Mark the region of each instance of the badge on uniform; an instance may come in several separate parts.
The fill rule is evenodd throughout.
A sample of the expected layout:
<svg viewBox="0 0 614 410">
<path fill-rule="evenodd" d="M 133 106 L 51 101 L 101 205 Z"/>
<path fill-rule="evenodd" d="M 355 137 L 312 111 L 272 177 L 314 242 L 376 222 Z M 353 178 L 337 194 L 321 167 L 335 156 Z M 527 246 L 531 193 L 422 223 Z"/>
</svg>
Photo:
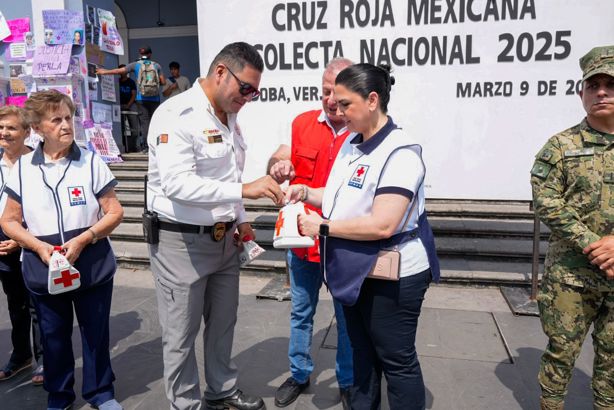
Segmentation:
<svg viewBox="0 0 614 410">
<path fill-rule="evenodd" d="M 357 188 L 362 189 L 369 167 L 368 165 L 359 164 L 356 168 L 349 180 L 348 185 Z"/>
<path fill-rule="evenodd" d="M 207 139 L 208 143 L 212 144 L 213 143 L 221 143 L 223 142 L 223 138 L 220 130 L 218 129 L 206 129 L 202 131 L 204 135 Z"/>
<path fill-rule="evenodd" d="M 213 225 L 213 226 L 211 230 L 211 237 L 215 242 L 219 242 L 220 241 L 224 238 L 226 231 L 226 223 L 224 222 L 218 222 Z"/>
<path fill-rule="evenodd" d="M 69 199 L 70 206 L 74 206 L 85 205 L 86 203 L 85 195 L 84 194 L 84 190 L 82 186 L 71 186 L 73 187 L 68 187 Z"/>
<path fill-rule="evenodd" d="M 168 134 L 160 134 L 157 138 L 157 145 L 159 145 L 163 143 L 168 143 Z"/>
</svg>

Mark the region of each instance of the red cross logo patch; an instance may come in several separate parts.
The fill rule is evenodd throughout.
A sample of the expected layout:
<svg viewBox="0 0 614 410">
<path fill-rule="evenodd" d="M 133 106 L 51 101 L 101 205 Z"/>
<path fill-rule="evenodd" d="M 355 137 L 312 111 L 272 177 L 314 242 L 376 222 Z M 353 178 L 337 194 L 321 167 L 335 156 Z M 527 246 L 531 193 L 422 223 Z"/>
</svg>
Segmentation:
<svg viewBox="0 0 614 410">
<path fill-rule="evenodd" d="M 354 171 L 348 183 L 349 186 L 355 187 L 361 189 L 363 186 L 369 167 L 369 165 L 359 164 Z"/>
<path fill-rule="evenodd" d="M 66 188 L 68 189 L 69 199 L 70 206 L 74 206 L 85 205 L 86 203 L 85 195 L 84 191 L 83 186 L 73 186 Z"/>
</svg>

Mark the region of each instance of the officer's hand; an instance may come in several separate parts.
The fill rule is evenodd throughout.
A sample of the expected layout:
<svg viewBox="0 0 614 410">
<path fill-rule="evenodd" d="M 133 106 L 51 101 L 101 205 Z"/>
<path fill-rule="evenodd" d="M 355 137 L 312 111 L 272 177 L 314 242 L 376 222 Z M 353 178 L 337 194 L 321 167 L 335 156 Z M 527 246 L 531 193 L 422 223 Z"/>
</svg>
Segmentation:
<svg viewBox="0 0 614 410">
<path fill-rule="evenodd" d="M 611 235 L 603 237 L 599 240 L 588 245 L 582 252 L 587 255 L 592 264 L 599 266 L 600 269 L 605 271 L 606 269 L 614 267 L 614 236 Z"/>
<path fill-rule="evenodd" d="M 47 243 L 41 241 L 41 242 L 38 248 L 34 249 L 37 254 L 43 262 L 47 265 L 49 265 L 49 263 L 54 247 L 51 245 Z"/>
<path fill-rule="evenodd" d="M 299 233 L 304 236 L 314 237 L 319 234 L 319 229 L 321 222 L 322 224 L 323 219 L 320 215 L 314 212 L 311 212 L 307 214 L 298 214 L 298 223 Z"/>
<path fill-rule="evenodd" d="M 285 181 L 294 179 L 295 175 L 295 170 L 293 165 L 290 160 L 280 160 L 273 165 L 270 169 L 269 174 L 271 176 L 279 183 L 281 183 Z"/>
<path fill-rule="evenodd" d="M 16 251 L 21 248 L 20 247 L 19 245 L 16 241 L 12 240 L 7 240 L 3 241 L 0 241 L 0 256 L 2 256 L 7 255 Z"/>
<path fill-rule="evenodd" d="M 276 205 L 282 205 L 284 200 L 284 196 L 279 185 L 271 176 L 267 175 L 249 183 L 243 184 L 242 189 L 242 198 L 257 199 L 267 197 L 271 199 Z"/>
<path fill-rule="evenodd" d="M 64 255 L 71 265 L 77 260 L 79 256 L 83 249 L 89 242 L 88 240 L 84 240 L 78 236 L 70 240 L 61 246 L 64 251 Z"/>
<path fill-rule="evenodd" d="M 304 199 L 305 192 L 302 184 L 297 184 L 295 185 L 291 185 L 286 188 L 284 193 L 285 195 L 285 202 L 293 204 L 300 201 Z"/>
<path fill-rule="evenodd" d="M 238 233 L 238 243 L 240 244 L 248 240 L 255 240 L 255 234 L 253 230 L 253 229 L 249 223 L 242 223 L 237 226 Z M 248 238 L 250 239 L 245 239 Z"/>
</svg>

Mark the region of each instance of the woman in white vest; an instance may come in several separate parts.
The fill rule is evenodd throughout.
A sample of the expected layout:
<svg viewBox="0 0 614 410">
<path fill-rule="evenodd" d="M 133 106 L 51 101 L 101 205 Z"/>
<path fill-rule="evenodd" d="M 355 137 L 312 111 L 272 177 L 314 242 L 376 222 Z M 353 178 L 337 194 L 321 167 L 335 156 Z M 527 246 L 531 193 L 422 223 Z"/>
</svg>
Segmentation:
<svg viewBox="0 0 614 410">
<path fill-rule="evenodd" d="M 353 350 L 354 366 L 354 385 L 351 392 L 351 408 L 355 410 L 379 408 L 382 370 L 386 376 L 388 387 L 388 401 L 391 409 L 425 409 L 425 388 L 415 348 L 416 329 L 423 299 L 430 282 L 439 278 L 439 268 L 432 232 L 426 218 L 423 185 L 425 170 L 420 147 L 407 132 L 400 129 L 386 113 L 394 78 L 390 76 L 390 67 L 378 67 L 368 64 L 356 64 L 345 69 L 337 76 L 334 92 L 340 115 L 345 118 L 348 129 L 353 132 L 346 140 L 337 157 L 325 188 L 314 189 L 299 185 L 289 186 L 286 196 L 290 201 L 303 200 L 313 205 L 322 207 L 324 218 L 314 213 L 299 216 L 299 227 L 303 235 L 320 235 L 324 279 L 335 298 L 343 303 L 347 326 Z M 378 265 L 384 273 L 392 274 L 392 280 L 370 277 Z M 384 250 L 391 250 L 386 257 L 390 263 L 387 269 L 382 263 Z"/>
<path fill-rule="evenodd" d="M 78 147 L 74 141 L 73 119 L 75 108 L 71 98 L 54 90 L 36 92 L 26 101 L 25 108 L 32 127 L 44 139 L 34 151 L 20 158 L 5 187 L 8 197 L 1 223 L 4 232 L 22 246 L 22 268 L 25 284 L 32 295 L 39 318 L 45 355 L 43 359 L 45 372 L 44 387 L 48 392 L 48 409 L 66 409 L 74 402 L 74 358 L 72 350 L 73 308 L 77 317 L 83 346 L 83 377 L 82 396 L 91 405 L 102 410 L 116 410 L 122 408 L 114 398 L 114 375 L 111 367 L 109 349 L 109 318 L 114 275 L 116 268 L 115 259 L 107 237 L 121 221 L 123 212 L 112 187 L 117 183 L 106 164 L 94 153 Z M 55 246 L 62 252 L 70 264 L 80 272 L 80 286 L 76 289 L 61 293 L 63 287 L 74 289 L 77 275 L 66 268 L 59 279 L 47 280 L 54 269 L 48 266 Z"/>
<path fill-rule="evenodd" d="M 9 315 L 11 323 L 11 339 L 13 348 L 9 361 L 0 371 L 0 381 L 7 380 L 15 376 L 24 370 L 31 368 L 32 357 L 38 364 L 32 376 L 32 384 L 41 385 L 43 381 L 42 349 L 36 316 L 31 308 L 30 295 L 24 284 L 21 268 L 19 245 L 0 231 L 0 280 L 7 298 Z M 32 149 L 25 145 L 25 140 L 30 133 L 30 128 L 24 109 L 14 106 L 0 107 L 0 182 L 3 188 L 10 175 L 14 165 L 22 155 L 29 153 Z M 3 191 L 0 195 L 0 211 L 5 207 L 7 195 Z M 32 340 L 29 338 L 32 332 Z"/>
</svg>

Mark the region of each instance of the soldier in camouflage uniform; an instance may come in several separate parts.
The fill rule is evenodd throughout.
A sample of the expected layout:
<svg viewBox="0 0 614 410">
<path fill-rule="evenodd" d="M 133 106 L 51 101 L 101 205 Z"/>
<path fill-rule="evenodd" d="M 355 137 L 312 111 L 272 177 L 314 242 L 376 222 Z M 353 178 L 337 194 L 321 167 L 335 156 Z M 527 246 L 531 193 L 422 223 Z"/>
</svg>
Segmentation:
<svg viewBox="0 0 614 410">
<path fill-rule="evenodd" d="M 583 74 L 583 83 L 580 95 L 587 115 L 581 123 L 552 137 L 537 155 L 531 173 L 535 209 L 541 220 L 552 230 L 538 302 L 543 329 L 549 341 L 541 360 L 539 379 L 542 391 L 541 409 L 563 409 L 563 402 L 576 360 L 590 325 L 594 325 L 593 337 L 595 354 L 593 374 L 594 409 L 614 410 L 614 46 L 595 48 L 579 60 Z"/>
</svg>

